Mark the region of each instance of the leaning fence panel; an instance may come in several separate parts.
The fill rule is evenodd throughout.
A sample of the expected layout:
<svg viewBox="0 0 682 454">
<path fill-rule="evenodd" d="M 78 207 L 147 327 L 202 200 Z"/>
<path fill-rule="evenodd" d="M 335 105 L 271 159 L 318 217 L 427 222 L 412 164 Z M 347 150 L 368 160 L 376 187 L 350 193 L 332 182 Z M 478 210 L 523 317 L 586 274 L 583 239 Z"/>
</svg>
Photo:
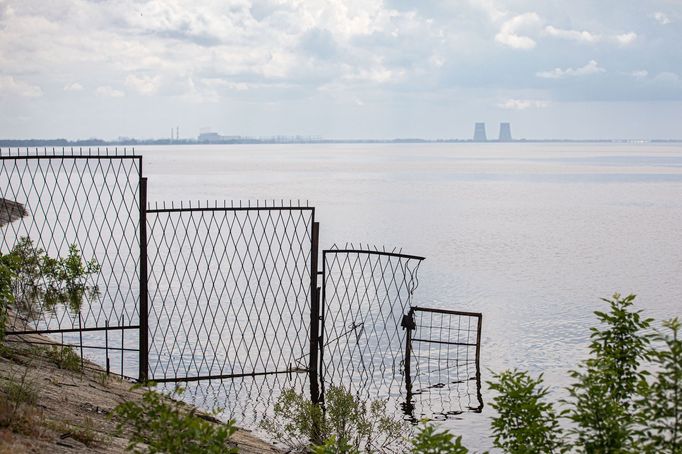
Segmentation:
<svg viewBox="0 0 682 454">
<path fill-rule="evenodd" d="M 417 271 L 423 258 L 414 256 L 368 250 L 332 250 L 323 252 L 324 281 L 323 288 L 323 333 L 320 377 L 324 388 L 333 385 L 345 387 L 355 394 L 370 398 L 378 398 L 402 392 L 403 379 L 405 333 L 401 326 L 402 318 L 409 308 L 413 294 L 417 286 Z"/>
<path fill-rule="evenodd" d="M 312 242 L 311 233 L 314 217 L 314 209 L 299 207 L 273 208 L 193 208 L 151 209 L 147 211 L 149 272 L 149 376 L 158 382 L 278 374 L 308 373 L 311 278 L 310 266 Z"/>
</svg>

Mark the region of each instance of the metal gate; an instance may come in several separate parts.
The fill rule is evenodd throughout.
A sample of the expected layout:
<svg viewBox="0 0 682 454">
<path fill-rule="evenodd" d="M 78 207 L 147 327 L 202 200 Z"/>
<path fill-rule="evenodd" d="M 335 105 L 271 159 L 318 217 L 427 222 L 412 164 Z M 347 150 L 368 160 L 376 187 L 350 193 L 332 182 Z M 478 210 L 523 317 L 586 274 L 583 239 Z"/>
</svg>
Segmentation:
<svg viewBox="0 0 682 454">
<path fill-rule="evenodd" d="M 309 373 L 311 302 L 316 276 L 311 265 L 312 257 L 318 253 L 314 208 L 294 206 L 237 207 L 233 206 L 176 206 L 147 209 L 148 303 L 149 379 L 158 382 L 190 381 L 247 377 L 275 374 Z"/>
<path fill-rule="evenodd" d="M 322 391 L 330 385 L 342 385 L 355 394 L 373 398 L 382 397 L 403 389 L 403 376 L 405 333 L 400 327 L 402 317 L 410 307 L 412 296 L 418 284 L 417 272 L 423 257 L 370 249 L 335 249 L 323 251 L 322 321 L 320 345 L 320 379 Z"/>
<path fill-rule="evenodd" d="M 24 334 L 57 334 L 61 344 L 78 347 L 82 356 L 84 350 L 104 364 L 110 359 L 115 370 L 120 361 L 120 375 L 136 376 L 136 368 L 124 367 L 124 357 L 138 358 L 140 274 L 140 223 L 142 158 L 126 149 L 79 150 L 0 150 L 0 197 L 22 204 L 28 215 L 0 228 L 0 250 L 7 253 L 27 237 L 35 249 L 42 249 L 52 257 L 65 256 L 72 244 L 77 246 L 83 258 L 96 260 L 101 270 L 89 278 L 86 286 L 98 292 L 87 293 L 77 307 L 47 304 L 41 299 L 33 300 L 31 310 L 17 311 L 7 329 L 8 341 L 19 341 Z"/>
<path fill-rule="evenodd" d="M 406 333 L 405 352 L 405 376 L 406 398 L 403 409 L 410 419 L 417 421 L 423 418 L 437 418 L 460 414 L 467 411 L 480 412 L 483 407 L 481 392 L 480 355 L 482 320 L 481 313 L 418 307 L 411 307 L 403 322 Z M 415 410 L 419 410 L 420 414 L 415 414 Z"/>
</svg>

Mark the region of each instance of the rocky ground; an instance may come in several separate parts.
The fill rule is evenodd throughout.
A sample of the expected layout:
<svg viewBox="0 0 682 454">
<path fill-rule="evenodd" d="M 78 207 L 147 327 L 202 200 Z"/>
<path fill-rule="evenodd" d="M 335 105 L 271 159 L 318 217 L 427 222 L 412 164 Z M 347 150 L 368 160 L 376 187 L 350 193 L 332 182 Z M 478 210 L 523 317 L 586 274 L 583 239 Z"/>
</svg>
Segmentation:
<svg viewBox="0 0 682 454">
<path fill-rule="evenodd" d="M 0 454 L 11 453 L 26 453 L 123 452 L 128 443 L 127 433 L 116 434 L 116 420 L 109 415 L 117 405 L 126 401 L 140 401 L 143 390 L 131 390 L 133 383 L 109 376 L 95 364 L 85 361 L 84 368 L 80 370 L 80 358 L 73 364 L 73 357 L 63 357 L 56 353 L 61 351 L 48 345 L 37 345 L 25 342 L 31 340 L 49 344 L 49 339 L 41 336 L 9 336 L 0 350 Z M 238 430 L 231 440 L 240 448 L 240 453 L 278 453 L 276 449 L 244 430 Z M 211 420 L 210 416 L 204 415 L 206 420 Z"/>
</svg>

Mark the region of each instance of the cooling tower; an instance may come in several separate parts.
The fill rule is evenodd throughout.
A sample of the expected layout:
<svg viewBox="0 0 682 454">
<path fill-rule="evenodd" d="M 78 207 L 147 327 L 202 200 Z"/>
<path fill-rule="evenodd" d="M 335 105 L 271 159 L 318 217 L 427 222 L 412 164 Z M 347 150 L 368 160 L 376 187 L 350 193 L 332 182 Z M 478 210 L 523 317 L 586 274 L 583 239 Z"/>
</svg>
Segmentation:
<svg viewBox="0 0 682 454">
<path fill-rule="evenodd" d="M 475 123 L 475 126 L 473 140 L 475 142 L 486 142 L 487 140 L 485 128 L 485 123 Z"/>
<path fill-rule="evenodd" d="M 502 122 L 504 123 L 500 123 L 499 137 L 499 141 L 502 142 L 511 142 L 512 140 L 510 125 L 510 123 L 506 122 Z"/>
</svg>

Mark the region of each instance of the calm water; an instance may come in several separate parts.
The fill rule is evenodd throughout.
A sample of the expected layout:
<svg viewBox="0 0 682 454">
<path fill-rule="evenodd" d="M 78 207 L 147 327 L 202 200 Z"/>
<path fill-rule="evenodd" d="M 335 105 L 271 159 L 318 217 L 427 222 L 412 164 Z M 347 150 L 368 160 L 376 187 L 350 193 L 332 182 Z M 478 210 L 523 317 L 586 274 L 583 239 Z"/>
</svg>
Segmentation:
<svg viewBox="0 0 682 454">
<path fill-rule="evenodd" d="M 583 357 L 593 311 L 603 306 L 598 299 L 616 292 L 637 294 L 640 307 L 658 319 L 682 313 L 682 145 L 467 144 L 365 145 L 254 145 L 139 148 L 149 180 L 150 201 L 177 200 L 309 200 L 321 225 L 321 247 L 350 242 L 402 248 L 403 252 L 427 256 L 420 269 L 416 305 L 483 312 L 482 362 L 484 380 L 494 371 L 516 367 L 543 373 L 553 388 L 567 384 L 565 371 Z M 442 423 L 463 435 L 468 446 L 485 449 L 489 407 L 481 414 L 469 414 Z"/>
</svg>

